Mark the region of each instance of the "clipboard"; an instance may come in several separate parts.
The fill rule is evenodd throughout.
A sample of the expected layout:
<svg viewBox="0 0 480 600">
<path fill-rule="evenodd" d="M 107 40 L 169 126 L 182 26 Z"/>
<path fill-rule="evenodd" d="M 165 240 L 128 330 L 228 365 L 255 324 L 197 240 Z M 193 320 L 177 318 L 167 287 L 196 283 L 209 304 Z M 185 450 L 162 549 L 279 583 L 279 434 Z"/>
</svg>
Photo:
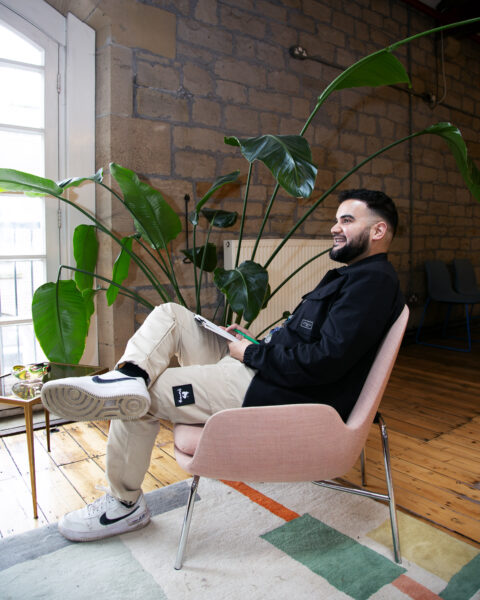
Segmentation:
<svg viewBox="0 0 480 600">
<path fill-rule="evenodd" d="M 201 326 L 230 341 L 238 341 L 238 338 L 237 338 L 223 329 L 218 326 L 201 315 L 195 314 L 194 317 L 195 321 Z"/>
</svg>

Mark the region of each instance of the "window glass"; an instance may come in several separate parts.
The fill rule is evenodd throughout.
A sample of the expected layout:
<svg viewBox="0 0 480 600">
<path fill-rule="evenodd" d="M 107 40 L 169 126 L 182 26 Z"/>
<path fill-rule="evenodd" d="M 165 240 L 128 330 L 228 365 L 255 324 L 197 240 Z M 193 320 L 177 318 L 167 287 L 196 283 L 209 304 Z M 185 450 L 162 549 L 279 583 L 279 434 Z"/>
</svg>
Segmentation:
<svg viewBox="0 0 480 600">
<path fill-rule="evenodd" d="M 23 127 L 44 128 L 44 73 L 19 66 L 0 64 L 0 80 L 2 84 L 2 92 L 0 96 L 0 108 L 1 122 L 5 125 L 18 125 Z"/>
<path fill-rule="evenodd" d="M 31 173 L 40 176 L 44 176 L 45 170 L 45 160 L 44 135 L 42 131 L 36 132 L 26 132 L 18 130 L 14 131 L 0 128 L 0 165 L 4 168 L 10 168 Z"/>
<path fill-rule="evenodd" d="M 0 204 L 0 255 L 4 256 L 11 255 L 29 255 L 36 254 L 45 255 L 46 239 L 43 233 L 45 228 L 45 218 L 44 199 L 38 197 L 30 198 L 19 195 L 3 195 Z"/>
<path fill-rule="evenodd" d="M 36 288 L 44 282 L 45 276 L 45 260 L 31 259 L 29 260 L 16 260 L 8 261 L 4 260 L 0 262 L 0 322 L 14 318 L 31 319 L 31 299 Z"/>
<path fill-rule="evenodd" d="M 7 325 L 0 327 L 0 342 L 2 350 L 3 372 L 9 372 L 12 366 L 16 364 L 23 364 L 44 361 L 45 357 L 35 337 L 32 324 L 19 324 L 17 325 Z"/>
<path fill-rule="evenodd" d="M 9 28 L 6 24 L 0 23 L 0 58 L 36 65 L 44 65 L 44 50 L 17 32 Z"/>
</svg>

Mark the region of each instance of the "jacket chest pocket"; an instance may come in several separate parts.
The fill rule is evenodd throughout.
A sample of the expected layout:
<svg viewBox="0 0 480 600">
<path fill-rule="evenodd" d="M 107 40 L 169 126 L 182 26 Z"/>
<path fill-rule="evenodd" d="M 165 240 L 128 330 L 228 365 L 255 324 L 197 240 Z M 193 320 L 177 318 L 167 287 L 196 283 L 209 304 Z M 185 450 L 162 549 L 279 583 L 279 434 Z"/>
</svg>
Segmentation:
<svg viewBox="0 0 480 600">
<path fill-rule="evenodd" d="M 302 340 L 309 342 L 320 338 L 320 330 L 328 309 L 327 302 L 307 299 L 302 304 L 297 310 L 288 325 Z"/>
<path fill-rule="evenodd" d="M 297 307 L 291 320 L 288 324 L 289 328 L 294 329 L 296 334 L 303 340 L 307 342 L 314 341 L 320 339 L 322 326 L 328 314 L 331 305 L 334 301 L 341 286 L 342 280 L 338 279 L 330 283 L 309 293 L 303 297 L 303 302 Z"/>
</svg>

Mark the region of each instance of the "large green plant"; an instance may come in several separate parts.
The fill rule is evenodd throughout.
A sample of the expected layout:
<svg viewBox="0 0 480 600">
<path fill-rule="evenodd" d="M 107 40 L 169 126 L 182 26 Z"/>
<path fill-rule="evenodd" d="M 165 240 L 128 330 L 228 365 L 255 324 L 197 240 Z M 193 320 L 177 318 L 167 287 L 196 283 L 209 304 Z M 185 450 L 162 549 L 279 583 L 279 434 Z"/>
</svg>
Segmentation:
<svg viewBox="0 0 480 600">
<path fill-rule="evenodd" d="M 47 179 L 9 169 L 0 169 L 0 191 L 23 192 L 30 195 L 53 196 L 82 212 L 93 224 L 77 226 L 73 240 L 75 266 L 62 265 L 59 269 L 57 280 L 40 286 L 34 294 L 32 309 L 35 332 L 45 353 L 50 360 L 77 363 L 82 355 L 94 306 L 93 297 L 103 291 L 111 305 L 119 295 L 129 297 L 150 309 L 154 307 L 146 297 L 123 285 L 132 262 L 142 271 L 151 286 L 158 294 L 158 302 L 176 301 L 186 306 L 181 283 L 177 279 L 169 245 L 181 231 L 181 221 L 159 191 L 139 179 L 134 172 L 111 162 L 110 173 L 121 192 L 104 184 L 102 169 L 90 177 L 73 178 L 57 183 Z M 237 181 L 238 171 L 218 178 L 188 216 L 193 226 L 193 248 L 182 250 L 193 266 L 195 289 L 194 311 L 201 312 L 202 279 L 204 272 L 213 272 L 215 283 L 226 299 L 222 320 L 241 319 L 252 322 L 269 300 L 296 273 L 290 274 L 274 291 L 269 286 L 267 268 L 287 241 L 330 194 L 351 175 L 371 160 L 395 146 L 418 136 L 433 135 L 441 137 L 451 150 L 467 186 L 476 199 L 480 201 L 480 172 L 471 160 L 459 130 L 451 123 L 439 123 L 400 139 L 377 151 L 356 165 L 312 202 L 301 218 L 291 228 L 263 266 L 254 261 L 255 255 L 280 187 L 293 197 L 310 198 L 314 189 L 317 169 L 312 160 L 312 153 L 304 135 L 321 106 L 333 92 L 347 88 L 369 86 L 373 87 L 410 82 L 404 67 L 393 54 L 398 47 L 425 35 L 479 20 L 473 19 L 418 34 L 365 57 L 342 72 L 322 93 L 299 136 L 266 135 L 244 139 L 226 136 L 225 143 L 237 147 L 249 163 L 239 235 L 239 247 L 234 268 L 228 271 L 217 266 L 217 248 L 211 241 L 212 229 L 231 227 L 237 221 L 237 213 L 207 208 L 206 204 L 219 188 Z M 101 186 L 109 191 L 131 215 L 135 232 L 129 236 L 121 238 L 92 215 L 67 197 L 66 190 L 87 182 Z M 255 161 L 263 163 L 271 172 L 276 184 L 265 213 L 250 260 L 239 264 L 240 248 L 248 211 L 248 196 Z M 98 254 L 97 236 L 99 232 L 110 237 L 118 244 L 119 251 L 110 279 L 95 273 Z M 197 227 L 202 217 L 208 222 L 207 235 L 201 245 L 197 245 Z M 74 279 L 62 279 L 63 271 L 74 272 Z"/>
</svg>

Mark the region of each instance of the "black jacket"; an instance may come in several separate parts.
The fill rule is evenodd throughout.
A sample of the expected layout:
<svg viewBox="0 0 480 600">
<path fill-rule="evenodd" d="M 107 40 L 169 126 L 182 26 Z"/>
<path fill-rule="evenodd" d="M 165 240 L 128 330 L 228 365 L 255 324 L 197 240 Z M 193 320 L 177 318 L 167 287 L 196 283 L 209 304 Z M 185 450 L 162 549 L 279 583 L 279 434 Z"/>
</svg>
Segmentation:
<svg viewBox="0 0 480 600">
<path fill-rule="evenodd" d="M 243 406 L 273 405 L 316 402 L 332 405 L 339 413 L 342 419 L 346 420 L 363 386 L 381 340 L 403 309 L 405 302 L 399 287 L 397 275 L 386 254 L 377 254 L 350 265 L 329 271 L 314 290 L 304 296 L 301 302 L 286 322 L 258 345 L 252 344 L 247 347 L 244 356 L 244 364 L 258 370 L 247 391 Z"/>
</svg>

